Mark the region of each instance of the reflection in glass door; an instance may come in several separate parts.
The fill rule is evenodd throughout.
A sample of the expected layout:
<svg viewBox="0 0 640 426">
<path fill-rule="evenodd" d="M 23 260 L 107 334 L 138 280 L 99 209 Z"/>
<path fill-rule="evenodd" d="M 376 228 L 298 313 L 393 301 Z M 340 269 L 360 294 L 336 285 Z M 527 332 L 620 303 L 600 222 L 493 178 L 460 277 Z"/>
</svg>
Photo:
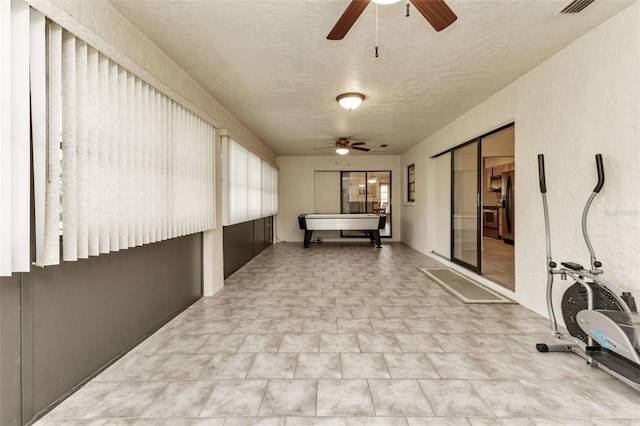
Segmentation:
<svg viewBox="0 0 640 426">
<path fill-rule="evenodd" d="M 480 270 L 479 257 L 480 249 L 478 236 L 479 210 L 479 183 L 478 179 L 479 161 L 479 142 L 477 140 L 452 150 L 452 219 L 451 259 L 455 262 L 459 263 L 477 272 Z"/>
<path fill-rule="evenodd" d="M 341 213 L 363 213 L 386 214 L 386 224 L 385 229 L 380 230 L 380 236 L 391 237 L 391 171 L 348 172 L 344 171 L 341 174 Z M 341 236 L 350 237 L 366 237 L 366 233 L 358 231 L 343 231 Z"/>
</svg>

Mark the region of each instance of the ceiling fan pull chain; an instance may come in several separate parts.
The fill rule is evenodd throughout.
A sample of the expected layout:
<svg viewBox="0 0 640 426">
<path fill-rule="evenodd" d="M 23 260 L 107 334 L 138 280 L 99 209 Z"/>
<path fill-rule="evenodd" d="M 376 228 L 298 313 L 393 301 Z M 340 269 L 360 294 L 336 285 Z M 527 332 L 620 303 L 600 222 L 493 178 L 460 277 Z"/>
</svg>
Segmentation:
<svg viewBox="0 0 640 426">
<path fill-rule="evenodd" d="M 375 55 L 376 59 L 379 55 L 378 52 L 378 6 L 376 3 L 375 8 Z"/>
<path fill-rule="evenodd" d="M 410 17 L 410 4 L 409 0 L 407 0 L 406 7 L 406 17 Z"/>
</svg>

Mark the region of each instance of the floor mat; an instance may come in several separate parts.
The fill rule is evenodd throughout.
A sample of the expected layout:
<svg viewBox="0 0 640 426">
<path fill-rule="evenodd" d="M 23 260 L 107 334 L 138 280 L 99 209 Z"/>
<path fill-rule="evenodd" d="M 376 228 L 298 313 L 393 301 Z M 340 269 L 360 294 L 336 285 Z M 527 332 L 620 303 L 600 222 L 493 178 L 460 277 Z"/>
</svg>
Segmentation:
<svg viewBox="0 0 640 426">
<path fill-rule="evenodd" d="M 495 304 L 516 303 L 511 300 L 491 290 L 461 274 L 449 268 L 419 268 L 419 270 L 446 290 L 464 303 L 473 304 Z"/>
</svg>

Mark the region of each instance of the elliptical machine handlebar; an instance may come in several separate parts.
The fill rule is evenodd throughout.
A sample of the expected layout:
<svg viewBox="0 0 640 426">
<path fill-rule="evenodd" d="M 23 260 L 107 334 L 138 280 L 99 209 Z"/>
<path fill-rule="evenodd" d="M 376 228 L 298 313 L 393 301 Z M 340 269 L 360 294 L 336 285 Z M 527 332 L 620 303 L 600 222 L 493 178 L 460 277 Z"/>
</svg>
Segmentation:
<svg viewBox="0 0 640 426">
<path fill-rule="evenodd" d="M 598 182 L 596 186 L 592 192 L 599 193 L 603 186 L 605 181 L 605 177 L 603 165 L 602 156 L 601 154 L 596 154 L 596 162 L 598 178 Z"/>
<path fill-rule="evenodd" d="M 583 236 L 589 252 L 590 253 L 591 273 L 598 274 L 602 272 L 599 268 L 603 265 L 601 262 L 597 260 L 594 250 L 589 238 L 587 226 L 587 218 L 590 207 L 593 200 L 603 187 L 605 181 L 605 177 L 602 156 L 601 154 L 595 154 L 598 179 L 598 181 L 584 208 L 582 218 L 582 226 Z"/>
<path fill-rule="evenodd" d="M 539 178 L 540 192 L 544 194 L 545 192 L 546 194 L 546 180 L 545 176 L 544 155 L 542 154 L 538 154 L 538 170 Z"/>
<path fill-rule="evenodd" d="M 548 209 L 546 194 L 546 180 L 545 171 L 544 154 L 538 154 L 538 168 L 540 192 L 541 192 L 542 196 L 545 224 L 545 233 L 547 266 L 550 273 L 557 265 L 552 259 L 550 239 L 550 231 Z"/>
</svg>

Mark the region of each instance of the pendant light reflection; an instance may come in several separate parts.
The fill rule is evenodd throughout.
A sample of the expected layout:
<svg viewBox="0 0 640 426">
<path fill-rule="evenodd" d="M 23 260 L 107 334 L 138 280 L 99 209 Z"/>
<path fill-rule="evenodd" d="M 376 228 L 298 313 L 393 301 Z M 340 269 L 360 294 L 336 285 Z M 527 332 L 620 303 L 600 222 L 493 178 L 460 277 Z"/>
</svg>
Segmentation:
<svg viewBox="0 0 640 426">
<path fill-rule="evenodd" d="M 373 184 L 377 182 L 377 179 L 373 173 L 371 176 L 371 177 L 368 178 L 367 182 Z"/>
</svg>

